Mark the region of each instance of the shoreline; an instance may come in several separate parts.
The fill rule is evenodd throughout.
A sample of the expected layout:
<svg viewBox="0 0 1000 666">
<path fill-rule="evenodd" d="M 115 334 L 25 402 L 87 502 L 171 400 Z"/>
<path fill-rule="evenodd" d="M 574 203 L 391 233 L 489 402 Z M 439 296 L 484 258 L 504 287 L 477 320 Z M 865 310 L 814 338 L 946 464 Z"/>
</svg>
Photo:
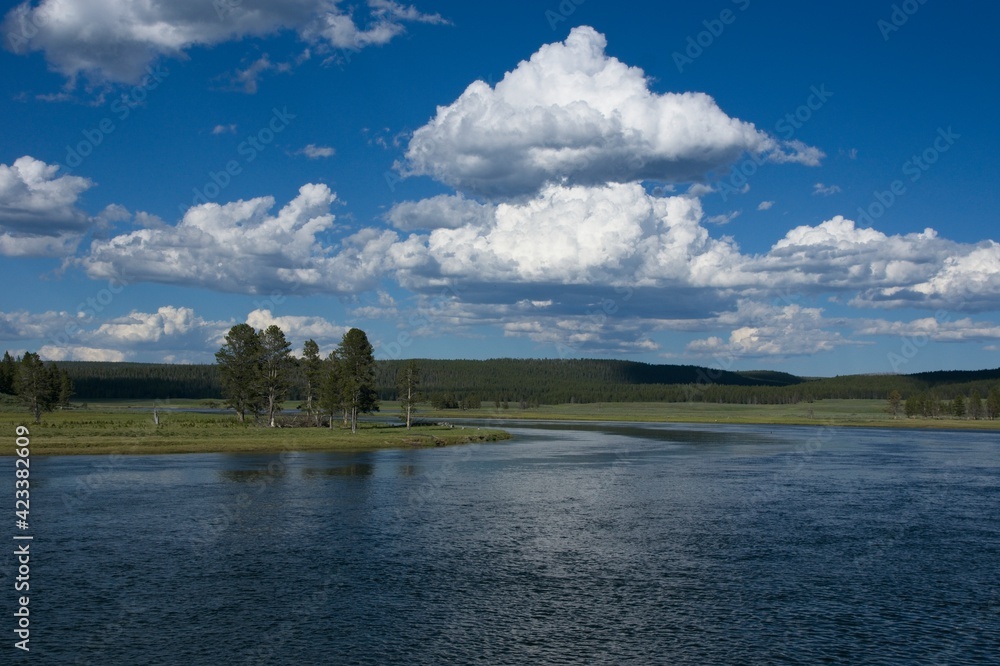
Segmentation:
<svg viewBox="0 0 1000 666">
<path fill-rule="evenodd" d="M 703 425 L 785 426 L 870 428 L 892 430 L 930 430 L 984 432 L 1000 431 L 1000 420 L 989 421 L 985 420 L 974 421 L 919 419 L 902 418 L 896 421 L 837 420 L 807 419 L 798 420 L 742 419 L 712 419 L 708 418 L 662 419 L 640 418 L 616 419 L 597 416 L 591 418 L 585 417 L 552 416 L 548 417 L 500 417 L 471 414 L 467 416 L 453 418 L 455 422 L 464 421 L 491 422 L 497 426 L 538 423 L 618 423 L 623 424 L 636 423 L 640 424 Z"/>
<path fill-rule="evenodd" d="M 184 415 L 161 412 L 161 425 L 157 426 L 147 419 L 136 419 L 143 414 L 124 415 L 112 412 L 74 412 L 76 418 L 43 419 L 42 424 L 31 424 L 29 419 L 17 419 L 15 426 L 7 414 L 0 416 L 0 422 L 12 429 L 18 425 L 26 426 L 30 431 L 32 456 L 91 455 L 141 455 L 203 453 L 235 454 L 252 453 L 265 454 L 287 452 L 358 452 L 388 449 L 408 450 L 504 441 L 511 438 L 510 433 L 497 428 L 433 425 L 415 426 L 409 431 L 403 427 L 364 423 L 355 434 L 348 429 L 319 427 L 275 428 L 239 424 L 200 414 Z M 0 455 L 14 455 L 11 449 Z"/>
<path fill-rule="evenodd" d="M 207 409 L 204 401 L 191 400 L 158 406 L 160 425 L 154 424 L 151 413 L 154 405 L 142 402 L 94 403 L 82 408 L 46 413 L 40 425 L 31 424 L 30 416 L 22 412 L 0 412 L 0 421 L 11 433 L 16 426 L 26 426 L 31 430 L 33 455 L 131 455 L 193 453 L 272 453 L 284 451 L 365 451 L 438 447 L 501 441 L 512 438 L 503 428 L 538 423 L 629 423 L 682 425 L 835 427 L 978 432 L 1000 431 L 1000 420 L 891 417 L 881 400 L 830 400 L 792 405 L 737 405 L 706 403 L 601 403 L 556 405 L 502 410 L 421 410 L 411 431 L 387 417 L 365 420 L 355 435 L 341 428 L 311 427 L 272 428 L 237 423 L 232 412 Z M 393 403 L 383 403 L 383 414 L 393 414 Z"/>
<path fill-rule="evenodd" d="M 885 403 L 878 400 L 845 400 L 821 401 L 791 405 L 741 405 L 706 403 L 593 403 L 589 405 L 558 405 L 524 409 L 511 409 L 500 412 L 489 410 L 471 410 L 457 414 L 452 411 L 427 411 L 420 415 L 425 418 L 445 420 L 472 420 L 487 423 L 491 428 L 519 422 L 619 422 L 672 424 L 778 426 L 782 425 L 823 427 L 828 426 L 909 430 L 947 430 L 983 432 L 1000 431 L 1000 419 L 968 419 L 952 417 L 907 417 L 901 414 L 894 418 L 882 409 Z"/>
</svg>

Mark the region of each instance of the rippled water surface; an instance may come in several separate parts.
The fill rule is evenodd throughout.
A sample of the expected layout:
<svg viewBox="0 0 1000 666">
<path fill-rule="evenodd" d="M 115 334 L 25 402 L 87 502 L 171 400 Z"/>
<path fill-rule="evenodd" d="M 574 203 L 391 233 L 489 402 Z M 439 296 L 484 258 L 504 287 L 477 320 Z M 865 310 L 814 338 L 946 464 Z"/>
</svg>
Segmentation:
<svg viewBox="0 0 1000 666">
<path fill-rule="evenodd" d="M 344 453 L 33 458 L 32 657 L 37 663 L 540 664 L 763 663 L 1000 664 L 1000 435 L 976 433 L 797 428 L 624 425 L 517 426 L 512 442 L 440 449 Z M 4 609 L 13 607 L 10 557 L 5 558 Z"/>
</svg>

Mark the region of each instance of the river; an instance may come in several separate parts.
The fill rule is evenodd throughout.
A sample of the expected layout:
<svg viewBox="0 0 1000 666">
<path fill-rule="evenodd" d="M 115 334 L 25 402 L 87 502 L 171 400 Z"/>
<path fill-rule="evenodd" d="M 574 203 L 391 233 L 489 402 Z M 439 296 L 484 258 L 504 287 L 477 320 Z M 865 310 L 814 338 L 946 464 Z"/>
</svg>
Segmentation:
<svg viewBox="0 0 1000 666">
<path fill-rule="evenodd" d="M 34 457 L 32 463 L 31 653 L 38 663 L 177 664 L 759 664 L 983 664 L 1000 662 L 1000 435 L 989 433 L 799 427 L 621 424 L 520 424 L 510 427 L 514 440 L 458 447 L 353 453 L 211 454 L 136 456 Z M 8 641 L 12 639 L 15 562 L 8 555 L 2 572 Z"/>
</svg>

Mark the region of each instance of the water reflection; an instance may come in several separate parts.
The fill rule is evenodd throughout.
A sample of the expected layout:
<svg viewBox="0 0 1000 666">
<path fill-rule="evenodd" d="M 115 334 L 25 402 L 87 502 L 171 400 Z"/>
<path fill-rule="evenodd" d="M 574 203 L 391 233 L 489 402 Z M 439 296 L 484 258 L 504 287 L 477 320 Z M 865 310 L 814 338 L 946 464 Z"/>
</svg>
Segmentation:
<svg viewBox="0 0 1000 666">
<path fill-rule="evenodd" d="M 302 476 L 305 478 L 352 476 L 365 477 L 370 476 L 374 473 L 375 465 L 368 463 L 353 463 L 353 464 L 331 467 L 322 468 L 314 467 L 307 467 L 302 469 Z"/>
<path fill-rule="evenodd" d="M 96 479 L 74 513 L 64 510 L 62 494 L 94 472 L 94 459 L 42 458 L 38 463 L 51 491 L 38 494 L 38 535 L 53 556 L 37 561 L 38 580 L 59 582 L 38 599 L 47 638 L 37 646 L 43 663 L 229 663 L 252 656 L 256 663 L 564 663 L 881 663 L 995 663 L 1000 650 L 1000 548 L 1000 450 L 995 433 L 946 433 L 852 429 L 605 425 L 556 429 L 510 426 L 519 436 L 504 444 L 412 450 L 126 457 Z M 115 640 L 92 639 L 96 627 L 86 617 L 103 617 L 98 628 Z"/>
<path fill-rule="evenodd" d="M 264 477 L 270 477 L 277 478 L 284 477 L 286 473 L 286 466 L 281 466 L 264 469 L 254 469 L 250 470 L 242 469 L 220 470 L 218 473 L 221 479 L 228 481 L 240 483 L 248 483 L 256 481 Z"/>
</svg>

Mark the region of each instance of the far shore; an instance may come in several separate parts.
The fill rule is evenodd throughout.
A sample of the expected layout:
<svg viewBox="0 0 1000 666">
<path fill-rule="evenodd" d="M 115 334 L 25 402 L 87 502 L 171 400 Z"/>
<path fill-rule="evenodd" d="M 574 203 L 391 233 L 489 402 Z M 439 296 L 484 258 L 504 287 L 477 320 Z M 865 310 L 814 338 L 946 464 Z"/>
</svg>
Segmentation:
<svg viewBox="0 0 1000 666">
<path fill-rule="evenodd" d="M 167 401 L 101 401 L 44 414 L 41 424 L 35 426 L 24 412 L 0 411 L 0 421 L 10 433 L 20 424 L 30 429 L 32 455 L 212 453 L 268 453 L 286 451 L 366 451 L 390 448 L 421 448 L 501 441 L 511 437 L 503 428 L 522 422 L 557 421 L 743 425 L 785 425 L 1000 431 L 1000 420 L 971 419 L 951 417 L 915 418 L 890 414 L 885 400 L 826 400 L 790 405 L 741 405 L 706 403 L 594 403 L 495 408 L 488 402 L 479 410 L 432 410 L 422 405 L 412 429 L 405 429 L 394 416 L 399 413 L 397 403 L 383 401 L 381 411 L 363 423 L 356 434 L 336 422 L 334 427 L 292 427 L 304 419 L 289 402 L 283 417 L 286 427 L 270 428 L 258 423 L 239 424 L 233 412 L 219 409 L 219 400 L 175 400 Z M 153 422 L 154 407 L 160 424 Z M 481 423 L 466 425 L 466 419 Z"/>
<path fill-rule="evenodd" d="M 123 409 L 100 406 L 44 414 L 41 424 L 33 424 L 27 414 L 0 412 L 0 423 L 11 433 L 19 425 L 29 429 L 31 455 L 121 455 L 199 453 L 277 453 L 285 451 L 367 451 L 383 449 L 431 448 L 510 439 L 509 433 L 499 429 L 457 425 L 421 424 L 408 429 L 400 425 L 364 422 L 355 434 L 337 422 L 334 427 L 284 427 L 272 428 L 253 423 L 240 424 L 232 414 L 187 412 L 168 409 L 158 409 L 159 425 L 154 422 L 151 409 Z M 12 447 L 3 454 L 11 455 L 14 451 Z"/>
<path fill-rule="evenodd" d="M 430 419 L 473 419 L 486 422 L 492 427 L 504 427 L 504 423 L 517 420 L 534 421 L 608 421 L 649 423 L 755 425 L 836 426 L 905 429 L 973 430 L 1000 431 L 1000 420 L 958 418 L 950 416 L 909 418 L 901 412 L 893 416 L 884 400 L 828 399 L 786 405 L 752 405 L 693 402 L 685 403 L 601 403 L 546 405 L 522 409 L 512 404 L 508 409 L 454 410 L 429 410 L 421 412 L 422 417 Z"/>
</svg>

